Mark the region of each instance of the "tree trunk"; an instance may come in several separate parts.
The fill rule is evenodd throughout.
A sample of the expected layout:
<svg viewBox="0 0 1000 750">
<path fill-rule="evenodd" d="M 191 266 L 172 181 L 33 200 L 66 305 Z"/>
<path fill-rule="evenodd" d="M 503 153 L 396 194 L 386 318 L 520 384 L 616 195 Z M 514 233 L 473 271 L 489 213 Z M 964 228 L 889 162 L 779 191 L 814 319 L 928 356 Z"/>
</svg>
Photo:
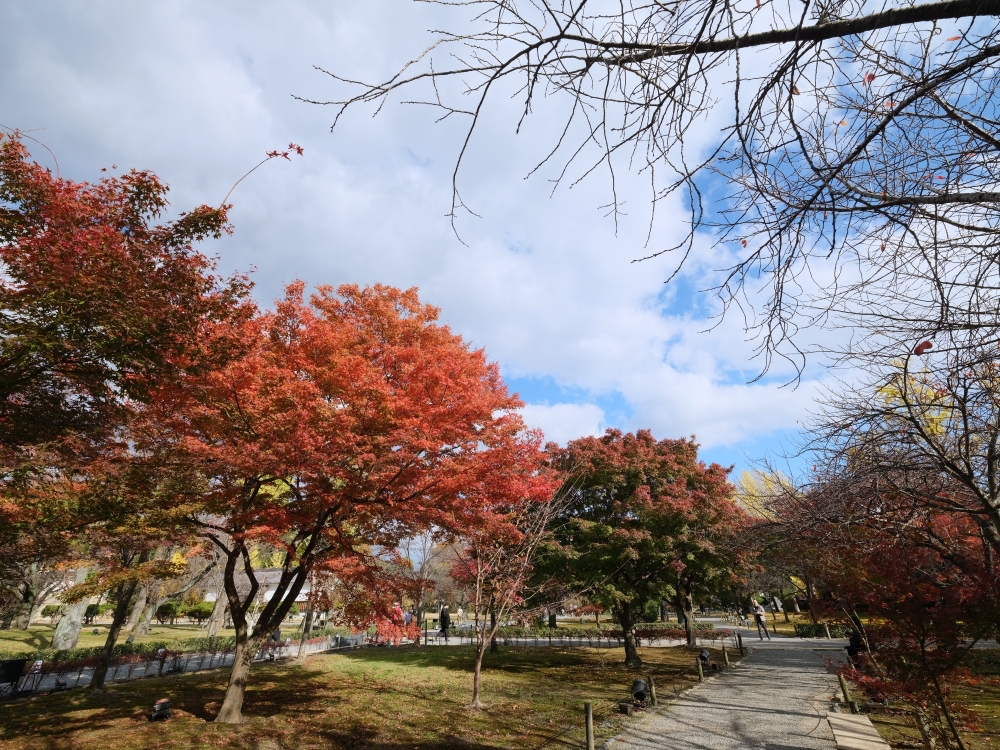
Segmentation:
<svg viewBox="0 0 1000 750">
<path fill-rule="evenodd" d="M 219 723 L 238 724 L 243 722 L 242 705 L 244 700 L 246 687 L 252 661 L 264 638 L 263 636 L 253 639 L 246 638 L 246 627 L 238 628 L 236 650 L 234 656 L 234 661 L 223 703 L 215 720 Z"/>
<path fill-rule="evenodd" d="M 467 707 L 471 709 L 487 708 L 481 701 L 480 697 L 481 689 L 481 669 L 483 657 L 486 649 L 486 635 L 484 631 L 479 639 L 478 637 L 475 663 L 474 667 L 473 690 L 473 695 L 470 703 Z"/>
<path fill-rule="evenodd" d="M 147 599 L 145 607 L 134 627 L 131 629 L 130 634 L 139 636 L 148 634 L 150 630 L 151 624 L 156 608 L 156 599 Z"/>
<path fill-rule="evenodd" d="M 490 653 L 498 653 L 498 645 L 496 639 L 496 614 L 495 610 L 491 610 L 490 615 L 490 631 L 491 635 L 490 640 Z"/>
<path fill-rule="evenodd" d="M 678 582 L 676 589 L 677 603 L 678 611 L 683 615 L 684 628 L 686 632 L 687 646 L 692 647 L 697 646 L 694 616 L 693 612 L 694 608 L 691 587 L 691 582 L 681 578 Z"/>
<path fill-rule="evenodd" d="M 625 652 L 625 666 L 632 668 L 638 668 L 642 666 L 642 662 L 638 654 L 634 631 L 634 622 L 632 614 L 632 606 L 630 602 L 625 602 L 620 605 L 618 613 L 618 619 L 623 631 L 623 637 Z"/>
<path fill-rule="evenodd" d="M 140 586 L 138 596 L 129 616 L 126 626 L 130 633 L 134 632 L 144 613 L 148 597 L 149 590 L 149 586 L 145 584 Z"/>
<path fill-rule="evenodd" d="M 51 644 L 51 648 L 57 650 L 64 650 L 76 648 L 89 598 L 84 598 L 77 602 L 64 605 L 64 612 L 56 627 Z M 89 573 L 89 568 L 78 568 L 75 573 L 74 584 L 81 584 L 85 582 Z"/>
<path fill-rule="evenodd" d="M 209 621 L 208 632 L 209 637 L 214 637 L 218 630 L 222 629 L 224 625 L 226 609 L 226 601 L 225 592 L 220 589 L 217 596 L 211 617 Z"/>
<path fill-rule="evenodd" d="M 805 580 L 806 586 L 806 595 L 809 606 L 809 613 L 812 624 L 817 624 L 817 619 L 815 613 L 815 600 L 814 591 L 811 580 L 807 577 Z"/>
<path fill-rule="evenodd" d="M 306 647 L 306 642 L 312 625 L 313 613 L 312 605 L 308 605 L 303 622 L 302 632 L 297 657 L 298 663 L 305 663 L 307 654 Z"/>
<path fill-rule="evenodd" d="M 99 656 L 90 685 L 90 690 L 102 690 L 104 686 L 106 677 L 113 655 L 113 650 L 120 632 L 127 618 L 129 604 L 138 584 L 134 582 L 117 587 L 117 601 L 114 612 L 113 618 L 105 644 Z"/>
<path fill-rule="evenodd" d="M 25 582 L 25 587 L 21 594 L 21 599 L 17 613 L 13 619 L 11 625 L 11 629 L 23 630 L 27 629 L 30 621 L 30 615 L 33 609 L 36 593 L 35 589 L 30 582 Z"/>
</svg>

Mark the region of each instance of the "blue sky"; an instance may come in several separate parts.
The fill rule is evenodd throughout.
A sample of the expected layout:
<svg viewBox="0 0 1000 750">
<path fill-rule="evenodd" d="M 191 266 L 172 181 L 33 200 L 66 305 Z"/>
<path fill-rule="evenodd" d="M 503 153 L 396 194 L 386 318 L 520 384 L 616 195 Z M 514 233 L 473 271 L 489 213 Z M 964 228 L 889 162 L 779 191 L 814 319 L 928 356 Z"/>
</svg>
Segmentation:
<svg viewBox="0 0 1000 750">
<path fill-rule="evenodd" d="M 462 131 L 460 122 L 437 125 L 428 109 L 391 102 L 376 119 L 366 110 L 351 112 L 333 134 L 331 109 L 300 103 L 292 94 L 326 100 L 340 93 L 313 65 L 365 79 L 386 77 L 435 38 L 425 29 L 461 23 L 453 8 L 398 0 L 358 3 L 291 0 L 285 2 L 139 3 L 0 0 L 0 125 L 28 130 L 56 153 L 63 176 L 95 180 L 104 166 L 153 168 L 170 186 L 175 209 L 220 201 L 238 177 L 270 150 L 294 142 L 306 147 L 304 158 L 266 164 L 233 192 L 235 234 L 205 247 L 226 270 L 251 269 L 263 303 L 280 294 L 282 285 L 300 277 L 311 284 L 375 283 L 420 287 L 422 299 L 440 307 L 442 319 L 499 363 L 510 385 L 525 398 L 525 420 L 559 442 L 610 427 L 651 428 L 658 437 L 698 436 L 706 458 L 741 467 L 791 443 L 798 422 L 805 419 L 825 373 L 814 367 L 797 388 L 780 388 L 791 373 L 778 369 L 763 381 L 748 385 L 759 369 L 739 318 L 731 316 L 709 333 L 703 333 L 717 307 L 711 297 L 699 293 L 725 255 L 703 236 L 694 259 L 677 282 L 665 287 L 669 258 L 634 264 L 633 259 L 673 243 L 683 230 L 683 205 L 665 202 L 647 247 L 648 194 L 644 177 L 622 175 L 618 186 L 628 213 L 616 228 L 599 207 L 607 202 L 607 180 L 598 175 L 550 197 L 549 173 L 524 180 L 560 123 L 560 102 L 540 102 L 519 135 L 515 132 L 519 104 L 500 95 L 490 106 L 461 175 L 464 198 L 482 218 L 460 218 L 461 242 L 449 226 L 450 176 Z M 722 121 L 705 124 L 706 143 Z"/>
</svg>

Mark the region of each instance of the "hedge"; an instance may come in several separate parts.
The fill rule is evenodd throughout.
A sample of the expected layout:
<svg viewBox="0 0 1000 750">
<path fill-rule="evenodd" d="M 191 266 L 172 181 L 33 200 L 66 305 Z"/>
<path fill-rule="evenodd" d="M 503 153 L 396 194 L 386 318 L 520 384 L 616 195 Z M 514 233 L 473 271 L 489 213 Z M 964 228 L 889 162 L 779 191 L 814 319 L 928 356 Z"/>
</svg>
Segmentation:
<svg viewBox="0 0 1000 750">
<path fill-rule="evenodd" d="M 134 655 L 153 658 L 161 648 L 173 653 L 219 652 L 235 650 L 235 636 L 215 636 L 180 640 L 169 644 L 161 642 L 137 643 L 117 643 L 113 651 L 113 657 Z M 97 657 L 103 649 L 103 645 L 90 647 L 63 650 L 45 649 L 29 652 L 0 652 L 0 659 L 22 659 L 49 661 L 73 661 Z"/>
<path fill-rule="evenodd" d="M 832 624 L 826 625 L 822 624 L 802 623 L 797 623 L 794 627 L 796 637 L 809 638 L 826 638 L 826 629 L 828 626 L 831 638 L 848 638 L 853 634 L 853 630 L 845 626 Z"/>
</svg>

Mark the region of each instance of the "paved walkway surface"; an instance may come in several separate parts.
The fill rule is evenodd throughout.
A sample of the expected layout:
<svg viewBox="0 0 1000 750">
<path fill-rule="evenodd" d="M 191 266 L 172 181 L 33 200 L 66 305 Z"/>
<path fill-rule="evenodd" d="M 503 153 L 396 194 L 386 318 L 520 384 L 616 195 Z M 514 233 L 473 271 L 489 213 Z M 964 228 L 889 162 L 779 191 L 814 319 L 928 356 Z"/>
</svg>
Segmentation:
<svg viewBox="0 0 1000 750">
<path fill-rule="evenodd" d="M 663 748 L 671 750 L 729 750 L 739 748 L 763 748 L 770 750 L 835 750 L 834 737 L 826 718 L 836 686 L 836 677 L 825 670 L 829 659 L 843 661 L 842 640 L 779 638 L 761 643 L 746 630 L 742 630 L 745 644 L 753 650 L 738 665 L 685 693 L 660 712 L 648 715 L 605 746 L 611 750 L 648 750 Z"/>
</svg>

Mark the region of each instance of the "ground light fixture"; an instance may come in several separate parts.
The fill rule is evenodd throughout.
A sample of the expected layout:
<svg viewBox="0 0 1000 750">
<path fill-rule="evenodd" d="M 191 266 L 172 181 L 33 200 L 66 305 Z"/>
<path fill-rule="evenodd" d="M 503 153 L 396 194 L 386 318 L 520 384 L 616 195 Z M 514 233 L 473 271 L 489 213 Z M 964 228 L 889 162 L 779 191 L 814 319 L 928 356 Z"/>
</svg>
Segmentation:
<svg viewBox="0 0 1000 750">
<path fill-rule="evenodd" d="M 645 702 L 648 695 L 648 687 L 645 681 L 640 678 L 636 678 L 632 684 L 630 692 L 634 700 L 641 703 Z"/>
<path fill-rule="evenodd" d="M 168 718 L 171 713 L 171 704 L 169 698 L 161 698 L 155 702 L 153 709 L 149 716 L 151 721 L 162 720 Z"/>
</svg>

